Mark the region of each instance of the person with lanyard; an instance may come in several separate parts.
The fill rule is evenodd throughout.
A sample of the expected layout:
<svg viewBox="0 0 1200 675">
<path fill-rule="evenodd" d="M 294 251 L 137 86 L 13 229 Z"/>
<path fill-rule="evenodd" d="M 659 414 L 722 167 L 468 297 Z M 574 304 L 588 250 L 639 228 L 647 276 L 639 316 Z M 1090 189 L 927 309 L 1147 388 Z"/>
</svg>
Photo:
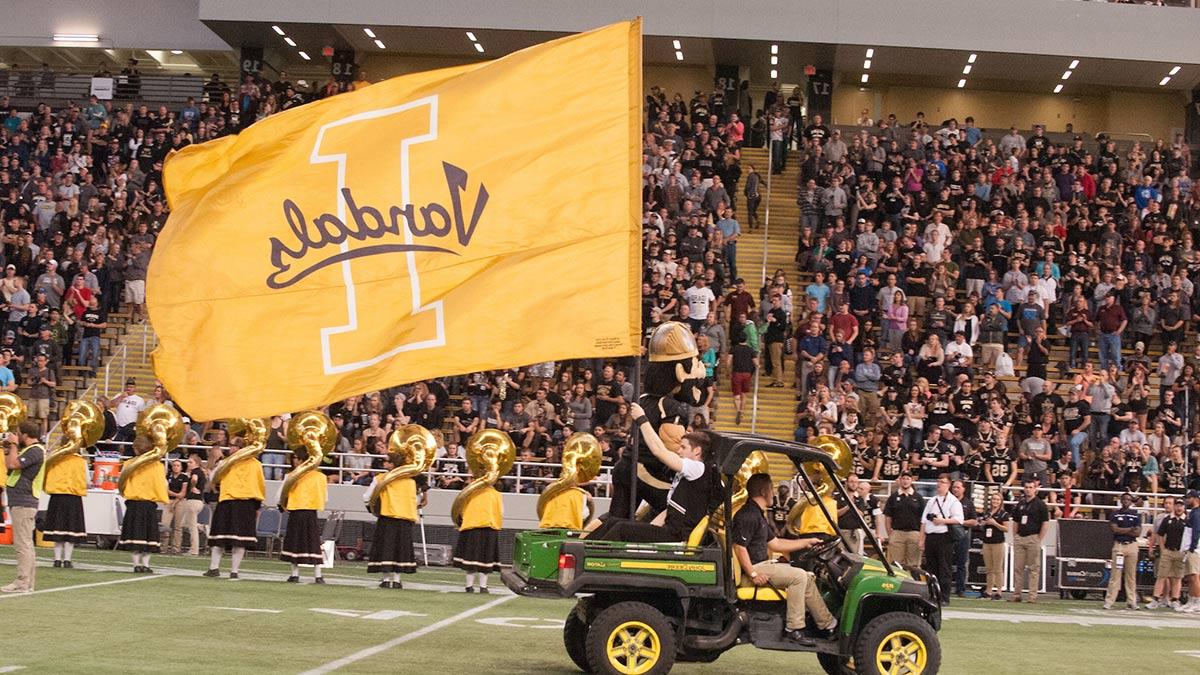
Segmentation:
<svg viewBox="0 0 1200 675">
<path fill-rule="evenodd" d="M 290 574 L 286 583 L 300 583 L 299 565 L 312 565 L 315 584 L 326 584 L 322 574 L 323 555 L 321 549 L 322 528 L 318 525 L 317 512 L 325 509 L 327 497 L 327 477 L 316 467 L 301 474 L 292 484 L 285 499 L 281 496 L 280 501 L 286 504 L 288 519 L 286 531 L 280 550 L 280 560 L 290 564 Z M 306 459 L 297 452 L 291 456 L 294 470 Z"/>
<path fill-rule="evenodd" d="M 1200 613 L 1200 545 L 1200 493 L 1195 489 L 1191 489 L 1186 493 L 1185 497 L 1189 511 L 1181 550 L 1184 550 L 1184 572 L 1189 582 L 1188 601 L 1179 611 L 1190 613 Z"/>
<path fill-rule="evenodd" d="M 202 575 L 213 579 L 220 576 L 220 563 L 226 547 L 230 548 L 232 562 L 229 576 L 229 580 L 238 580 L 240 567 L 247 546 L 257 542 L 256 522 L 258 509 L 265 498 L 265 477 L 261 461 L 256 457 L 248 457 L 232 464 L 218 484 L 219 495 L 218 502 L 213 514 L 208 540 L 211 548 L 210 569 Z"/>
<path fill-rule="evenodd" d="M 717 494 L 718 479 L 715 468 L 710 466 L 712 439 L 706 432 L 690 432 L 681 437 L 679 453 L 671 452 L 655 432 L 643 408 L 638 404 L 631 404 L 635 425 L 640 432 L 647 448 L 668 468 L 675 473 L 667 498 L 667 509 L 664 523 L 660 525 L 612 517 L 589 535 L 590 539 L 636 542 L 684 542 L 697 524 L 707 515 Z"/>
<path fill-rule="evenodd" d="M 1010 602 L 1021 602 L 1027 586 L 1028 590 L 1028 602 L 1036 604 L 1041 570 L 1042 543 L 1049 520 L 1049 512 L 1045 503 L 1038 495 L 1038 482 L 1034 480 L 1026 480 L 1023 484 L 1022 497 L 1013 508 L 1012 517 L 1009 526 L 1013 536 L 1014 547 L 1013 562 L 1014 583 Z M 1025 584 L 1028 575 L 1028 586 Z"/>
<path fill-rule="evenodd" d="M 151 554 L 160 550 L 159 517 L 158 505 L 168 503 L 167 479 L 162 464 L 156 461 L 141 465 L 123 484 L 120 495 L 125 499 L 121 531 L 117 544 L 117 549 L 131 551 L 135 573 L 151 574 L 152 570 L 149 565 Z M 149 438 L 139 434 L 133 439 L 132 448 L 135 458 L 150 451 L 153 447 Z"/>
<path fill-rule="evenodd" d="M 10 434 L 6 444 L 5 458 L 7 503 L 10 510 L 13 529 L 13 540 L 17 564 L 17 574 L 14 581 L 0 588 L 4 593 L 29 593 L 35 589 L 36 560 L 34 548 L 34 533 L 36 516 L 44 478 L 44 469 L 45 448 L 37 441 L 41 425 L 33 419 L 22 422 L 16 434 Z"/>
<path fill-rule="evenodd" d="M 769 586 L 786 594 L 787 609 L 785 637 L 789 640 L 805 646 L 815 646 L 815 638 L 805 632 L 805 611 L 811 612 L 818 628 L 829 637 L 839 623 L 829 610 L 819 592 L 814 575 L 803 568 L 774 560 L 772 553 L 796 553 L 820 543 L 817 538 L 782 539 L 775 536 L 765 514 L 770 505 L 772 494 L 772 482 L 769 474 L 755 474 L 746 482 L 748 501 L 732 518 L 731 533 L 734 556 L 744 579 L 755 586 Z"/>
<path fill-rule="evenodd" d="M 954 542 L 954 554 L 953 559 L 955 594 L 959 597 L 965 597 L 965 591 L 969 567 L 969 554 L 973 536 L 973 531 L 979 522 L 973 500 L 966 498 L 966 483 L 961 480 L 954 480 L 951 487 L 951 494 L 962 504 L 964 535 Z"/>
<path fill-rule="evenodd" d="M 1164 501 L 1165 511 L 1158 520 L 1149 541 L 1149 555 L 1154 559 L 1157 545 L 1156 580 L 1153 600 L 1145 607 L 1150 610 L 1169 606 L 1173 609 L 1178 609 L 1184 571 L 1182 545 L 1187 516 L 1184 500 L 1169 495 Z"/>
<path fill-rule="evenodd" d="M 993 489 L 988 496 L 988 509 L 978 521 L 981 528 L 982 553 L 986 575 L 986 584 L 982 595 L 993 600 L 1001 600 L 1000 591 L 1004 583 L 1004 564 L 1006 557 L 1006 535 L 1010 518 L 1004 508 L 1002 493 L 997 489 Z"/>
<path fill-rule="evenodd" d="M 204 506 L 204 493 L 208 480 L 207 475 L 202 467 L 203 459 L 197 451 L 189 454 L 187 462 L 188 478 L 185 501 L 183 506 L 184 512 L 183 522 L 176 526 L 178 534 L 172 534 L 178 547 L 182 542 L 182 530 L 187 528 L 189 536 L 189 549 L 186 555 L 197 556 L 199 552 L 199 531 L 198 518 Z"/>
<path fill-rule="evenodd" d="M 956 497 L 950 492 L 951 480 L 948 474 L 942 474 L 937 478 L 935 496 L 927 500 L 920 519 L 922 525 L 919 541 L 919 547 L 924 553 L 924 568 L 937 578 L 941 587 L 941 605 L 948 605 L 951 586 L 953 580 L 951 568 L 955 541 L 950 529 L 954 525 L 962 527 L 964 520 L 962 505 Z"/>
<path fill-rule="evenodd" d="M 898 489 L 892 493 L 885 504 L 883 512 L 888 534 L 887 557 L 889 563 L 900 563 L 908 567 L 915 568 L 920 566 L 921 558 L 920 540 L 921 518 L 924 508 L 924 499 L 916 493 L 912 486 L 912 475 L 906 469 L 900 476 L 897 482 Z"/>
<path fill-rule="evenodd" d="M 53 568 L 73 568 L 72 558 L 74 547 L 87 541 L 87 533 L 84 514 L 83 499 L 87 493 L 87 460 L 77 453 L 70 453 L 59 458 L 45 469 L 44 491 L 50 496 L 42 530 L 44 539 L 54 543 L 54 555 Z"/>
<path fill-rule="evenodd" d="M 1112 562 L 1112 572 L 1107 588 L 1104 605 L 1104 609 L 1112 609 L 1121 588 L 1123 577 L 1126 596 L 1126 604 L 1129 609 L 1138 610 L 1136 582 L 1138 548 L 1136 540 L 1141 531 L 1141 518 L 1133 508 L 1134 496 L 1127 492 L 1120 496 L 1121 507 L 1110 516 L 1110 528 L 1113 533 Z M 1117 568 L 1122 569 L 1123 574 L 1118 577 Z"/>
</svg>

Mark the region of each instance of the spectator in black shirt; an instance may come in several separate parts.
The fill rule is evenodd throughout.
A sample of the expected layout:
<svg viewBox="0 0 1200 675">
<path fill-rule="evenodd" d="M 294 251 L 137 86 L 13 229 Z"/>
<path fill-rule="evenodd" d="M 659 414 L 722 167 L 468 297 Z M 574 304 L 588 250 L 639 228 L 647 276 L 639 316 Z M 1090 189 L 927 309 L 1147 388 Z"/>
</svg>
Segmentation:
<svg viewBox="0 0 1200 675">
<path fill-rule="evenodd" d="M 1010 602 L 1021 602 L 1023 594 L 1028 587 L 1028 602 L 1037 602 L 1041 569 L 1042 544 L 1049 518 L 1049 513 L 1045 503 L 1038 495 L 1038 480 L 1024 480 L 1022 497 L 1013 508 L 1010 528 L 1013 538 L 1013 567 L 1014 587 Z M 1026 585 L 1026 575 L 1028 575 L 1028 585 Z"/>
<path fill-rule="evenodd" d="M 424 404 L 412 415 L 412 422 L 432 431 L 441 429 L 444 419 L 444 412 L 439 404 L 435 394 L 431 393 L 426 395 Z"/>
</svg>

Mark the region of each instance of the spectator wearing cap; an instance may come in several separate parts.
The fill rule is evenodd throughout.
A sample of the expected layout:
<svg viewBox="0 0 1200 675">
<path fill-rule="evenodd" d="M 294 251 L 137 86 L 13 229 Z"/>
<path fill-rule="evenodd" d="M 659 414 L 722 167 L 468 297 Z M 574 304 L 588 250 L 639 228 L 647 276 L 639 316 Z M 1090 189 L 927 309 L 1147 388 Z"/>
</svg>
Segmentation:
<svg viewBox="0 0 1200 675">
<path fill-rule="evenodd" d="M 134 429 L 140 412 L 148 406 L 145 399 L 136 393 L 136 381 L 133 377 L 126 380 L 124 389 L 121 393 L 107 401 L 108 407 L 113 410 L 113 416 L 117 429 L 114 440 L 119 441 L 131 441 L 134 436 Z"/>
<path fill-rule="evenodd" d="M 1119 371 L 1122 367 L 1121 352 L 1122 334 L 1127 327 L 1128 321 L 1124 309 L 1116 300 L 1116 294 L 1109 293 L 1104 296 L 1102 305 L 1097 312 L 1097 321 L 1099 332 L 1100 365 L 1103 370 L 1107 370 L 1110 365 L 1115 365 Z"/>
<path fill-rule="evenodd" d="M 58 274 L 58 261 L 51 259 L 47 264 L 46 271 L 39 276 L 33 285 L 35 289 L 45 292 L 47 304 L 53 308 L 61 308 L 66 286 L 62 276 Z"/>
<path fill-rule="evenodd" d="M 48 430 L 48 423 L 51 413 L 51 402 L 57 383 L 57 379 L 47 354 L 39 352 L 34 356 L 34 366 L 29 373 L 30 391 L 30 400 L 28 408 L 30 418 L 38 420 L 41 427 L 41 435 L 45 435 Z"/>
<path fill-rule="evenodd" d="M 919 567 L 921 560 L 920 534 L 921 524 L 921 517 L 925 507 L 925 501 L 913 488 L 913 476 L 905 469 L 897 480 L 897 489 L 892 492 L 884 506 L 883 512 L 887 533 L 887 559 L 889 563 L 899 563 L 911 567 Z"/>
<path fill-rule="evenodd" d="M 1023 440 L 1018 451 L 1022 466 L 1024 480 L 1037 480 L 1040 485 L 1048 485 L 1046 470 L 1053 456 L 1052 444 L 1045 438 L 1043 426 L 1039 423 L 1033 426 L 1030 437 Z"/>
</svg>

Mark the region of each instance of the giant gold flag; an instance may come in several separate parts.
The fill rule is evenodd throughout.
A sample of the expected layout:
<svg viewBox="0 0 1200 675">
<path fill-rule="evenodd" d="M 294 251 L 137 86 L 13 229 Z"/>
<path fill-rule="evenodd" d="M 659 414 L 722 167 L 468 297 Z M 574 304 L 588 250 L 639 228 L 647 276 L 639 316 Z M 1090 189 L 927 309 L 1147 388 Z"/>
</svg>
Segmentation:
<svg viewBox="0 0 1200 675">
<path fill-rule="evenodd" d="M 548 42 L 490 62 L 399 77 L 274 115 L 233 136 L 187 148 L 167 158 L 164 181 L 172 211 L 154 252 L 147 279 L 147 308 L 161 343 L 154 353 L 154 371 L 194 419 L 260 416 L 324 405 L 356 394 L 427 378 L 561 359 L 628 355 L 637 352 L 640 316 L 640 20 Z"/>
</svg>

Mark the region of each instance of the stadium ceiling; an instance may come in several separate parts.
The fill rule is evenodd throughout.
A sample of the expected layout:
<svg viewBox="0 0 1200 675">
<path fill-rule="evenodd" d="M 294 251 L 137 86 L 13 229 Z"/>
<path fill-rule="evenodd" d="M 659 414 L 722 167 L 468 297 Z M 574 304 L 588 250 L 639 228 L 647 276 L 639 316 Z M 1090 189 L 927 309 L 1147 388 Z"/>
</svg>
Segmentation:
<svg viewBox="0 0 1200 675">
<path fill-rule="evenodd" d="M 471 30 L 486 51 L 479 53 L 464 29 L 367 25 L 332 25 L 207 21 L 206 25 L 230 45 L 262 46 L 268 53 L 267 61 L 278 60 L 276 67 L 293 71 L 318 64 L 305 62 L 297 53 L 301 48 L 319 62 L 322 47 L 353 48 L 362 56 L 433 57 L 466 61 L 493 58 L 563 35 L 555 32 L 484 29 Z M 777 67 L 782 82 L 798 82 L 806 65 L 833 70 L 845 84 L 858 85 L 866 48 L 875 47 L 869 86 L 911 86 L 954 88 L 960 78 L 969 51 L 960 50 L 780 42 Z M 752 82 L 770 82 L 770 42 L 740 39 L 649 36 L 645 38 L 644 63 L 656 65 L 708 66 L 722 64 L 749 66 Z M 1189 90 L 1200 82 L 1200 66 L 1187 65 L 1163 87 L 1158 83 L 1177 63 L 1083 58 L 1063 92 L 1069 94 L 1099 94 L 1112 89 Z M 979 52 L 968 79 L 968 89 L 1045 93 L 1058 82 L 1066 66 L 1076 55 L 1040 55 Z M 298 44 L 295 49 L 285 45 L 271 25 L 277 25 Z M 672 40 L 679 39 L 685 59 L 678 61 Z M 369 28 L 377 37 L 371 39 L 363 28 Z M 379 49 L 374 39 L 382 41 L 387 48 Z"/>
</svg>

